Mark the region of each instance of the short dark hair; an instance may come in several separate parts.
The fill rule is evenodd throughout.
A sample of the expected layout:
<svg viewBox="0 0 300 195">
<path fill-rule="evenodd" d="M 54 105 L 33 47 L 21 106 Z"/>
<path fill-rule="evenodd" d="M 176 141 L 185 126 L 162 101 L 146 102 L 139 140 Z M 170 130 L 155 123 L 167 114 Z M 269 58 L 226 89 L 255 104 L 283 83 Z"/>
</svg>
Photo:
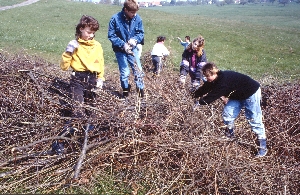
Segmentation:
<svg viewBox="0 0 300 195">
<path fill-rule="evenodd" d="M 83 15 L 80 20 L 76 27 L 76 31 L 75 35 L 76 39 L 80 38 L 81 34 L 80 28 L 81 30 L 81 28 L 90 27 L 91 29 L 91 30 L 95 31 L 99 30 L 99 24 L 97 20 L 91 16 L 85 15 Z"/>
<path fill-rule="evenodd" d="M 216 63 L 211 62 L 207 62 L 202 68 L 203 75 L 206 76 L 211 76 L 218 73 L 219 71 L 219 70 L 215 64 Z"/>
<path fill-rule="evenodd" d="M 165 41 L 166 37 L 162 36 L 158 36 L 157 39 L 157 43 L 160 42 Z"/>
<path fill-rule="evenodd" d="M 190 41 L 190 36 L 186 36 L 184 37 Z"/>
</svg>

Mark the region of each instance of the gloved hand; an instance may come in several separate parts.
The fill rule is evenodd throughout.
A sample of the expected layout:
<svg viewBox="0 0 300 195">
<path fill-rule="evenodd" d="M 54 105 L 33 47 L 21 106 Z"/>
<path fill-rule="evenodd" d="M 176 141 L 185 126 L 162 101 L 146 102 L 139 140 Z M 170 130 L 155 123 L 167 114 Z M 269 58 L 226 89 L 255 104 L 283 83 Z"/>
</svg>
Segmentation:
<svg viewBox="0 0 300 195">
<path fill-rule="evenodd" d="M 128 41 L 128 44 L 132 46 L 133 47 L 135 47 L 137 43 L 137 40 L 136 40 L 132 38 Z"/>
<path fill-rule="evenodd" d="M 198 81 L 194 81 L 191 86 L 190 91 L 190 92 L 192 95 L 193 97 L 195 92 L 200 86 L 200 82 Z"/>
<path fill-rule="evenodd" d="M 182 60 L 181 65 L 182 66 L 189 66 L 189 62 L 186 60 Z"/>
<path fill-rule="evenodd" d="M 103 85 L 103 80 L 101 79 L 97 79 L 96 82 L 96 88 L 101 89 L 102 89 Z"/>
<path fill-rule="evenodd" d="M 132 49 L 130 45 L 127 43 L 125 43 L 123 47 L 124 50 L 127 54 L 134 55 L 134 54 L 131 49 Z"/>
<path fill-rule="evenodd" d="M 73 53 L 74 52 L 77 47 L 78 49 L 79 44 L 78 44 L 77 40 L 74 40 L 70 41 L 66 48 L 66 52 L 70 52 L 72 55 Z"/>
<path fill-rule="evenodd" d="M 201 70 L 202 68 L 206 63 L 207 62 L 205 62 L 200 62 L 197 64 L 197 68 L 198 66 Z"/>
</svg>

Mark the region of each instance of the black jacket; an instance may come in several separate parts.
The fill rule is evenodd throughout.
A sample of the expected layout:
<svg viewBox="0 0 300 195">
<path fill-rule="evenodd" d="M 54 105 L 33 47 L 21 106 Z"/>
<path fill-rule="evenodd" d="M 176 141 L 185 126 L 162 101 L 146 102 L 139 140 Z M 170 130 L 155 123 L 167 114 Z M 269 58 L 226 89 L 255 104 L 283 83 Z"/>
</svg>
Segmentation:
<svg viewBox="0 0 300 195">
<path fill-rule="evenodd" d="M 212 102 L 218 99 L 222 96 L 228 97 L 230 99 L 239 100 L 243 100 L 248 98 L 256 92 L 260 86 L 259 83 L 248 76 L 237 72 L 231 71 L 219 71 L 216 79 L 212 82 L 205 82 L 194 94 L 194 98 L 201 97 L 199 103 L 202 105 L 210 104 Z M 206 95 L 203 97 L 201 96 Z"/>
</svg>

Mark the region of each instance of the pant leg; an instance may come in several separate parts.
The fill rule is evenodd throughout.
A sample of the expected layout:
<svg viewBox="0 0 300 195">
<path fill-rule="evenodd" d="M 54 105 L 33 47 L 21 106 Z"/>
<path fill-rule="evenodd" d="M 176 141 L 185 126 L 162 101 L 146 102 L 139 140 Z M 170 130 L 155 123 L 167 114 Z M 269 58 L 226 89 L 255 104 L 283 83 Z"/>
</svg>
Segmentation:
<svg viewBox="0 0 300 195">
<path fill-rule="evenodd" d="M 72 99 L 78 102 L 83 103 L 84 101 L 84 88 L 83 84 L 80 79 L 81 78 L 77 78 L 77 77 L 72 75 L 71 77 L 70 84 L 71 89 Z"/>
<path fill-rule="evenodd" d="M 85 116 L 83 107 L 82 106 L 84 102 L 84 88 L 83 84 L 80 80 L 80 79 L 75 76 L 72 75 L 71 78 L 70 83 L 72 98 L 75 102 L 75 104 L 72 111 L 72 116 L 76 118 L 80 118 Z"/>
<path fill-rule="evenodd" d="M 96 74 L 93 74 L 91 73 L 86 76 L 86 80 L 84 88 L 84 100 L 85 104 L 90 106 L 93 107 L 95 106 L 95 101 L 96 95 L 94 91 L 92 90 L 95 88 L 96 84 Z M 90 117 L 94 117 L 93 115 L 93 111 L 89 109 L 85 109 L 85 114 Z"/>
<path fill-rule="evenodd" d="M 128 66 L 127 57 L 128 54 L 121 52 L 115 52 L 116 58 L 118 62 L 119 69 L 120 75 L 120 80 L 121 86 L 124 90 L 124 88 L 128 88 L 128 83 L 130 72 L 130 70 Z"/>
<path fill-rule="evenodd" d="M 134 80 L 138 89 L 144 89 L 144 85 L 143 78 L 144 74 L 142 68 L 140 60 L 138 57 L 138 51 L 135 47 L 132 51 L 134 52 L 134 56 L 130 55 L 127 55 L 127 59 L 130 66 L 133 72 L 135 78 Z"/>
<path fill-rule="evenodd" d="M 226 126 L 230 129 L 233 129 L 234 127 L 234 122 L 237 117 L 239 114 L 243 106 L 242 101 L 236 100 L 230 100 L 229 98 L 229 100 L 225 106 L 223 112 L 223 121 Z"/>
<path fill-rule="evenodd" d="M 157 57 L 159 58 L 158 69 L 158 73 L 160 73 L 162 71 L 163 63 L 162 57 Z"/>
<path fill-rule="evenodd" d="M 158 74 L 161 72 L 161 57 L 156 56 L 152 56 L 152 62 L 154 66 L 154 68 L 153 73 Z"/>
<path fill-rule="evenodd" d="M 262 121 L 262 112 L 260 104 L 261 98 L 261 89 L 259 88 L 254 94 L 247 99 L 245 101 L 245 114 L 248 121 L 251 126 L 252 130 L 258 137 L 258 139 L 266 139 L 265 129 L 264 125 Z"/>
<path fill-rule="evenodd" d="M 180 75 L 182 75 L 186 76 L 188 74 L 189 70 L 189 66 L 182 64 L 181 63 L 180 70 Z"/>
</svg>

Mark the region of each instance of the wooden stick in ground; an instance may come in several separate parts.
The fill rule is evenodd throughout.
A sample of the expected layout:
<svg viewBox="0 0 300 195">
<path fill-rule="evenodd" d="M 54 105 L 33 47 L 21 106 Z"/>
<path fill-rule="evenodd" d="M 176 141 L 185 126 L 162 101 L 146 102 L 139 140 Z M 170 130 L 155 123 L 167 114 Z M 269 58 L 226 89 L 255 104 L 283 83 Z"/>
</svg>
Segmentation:
<svg viewBox="0 0 300 195">
<path fill-rule="evenodd" d="M 77 179 L 79 175 L 83 160 L 84 160 L 86 153 L 87 148 L 88 136 L 88 131 L 90 124 L 87 124 L 85 131 L 85 134 L 84 141 L 82 149 L 81 154 L 76 165 L 74 169 L 75 169 L 74 171 L 74 175 L 73 179 Z"/>
</svg>

